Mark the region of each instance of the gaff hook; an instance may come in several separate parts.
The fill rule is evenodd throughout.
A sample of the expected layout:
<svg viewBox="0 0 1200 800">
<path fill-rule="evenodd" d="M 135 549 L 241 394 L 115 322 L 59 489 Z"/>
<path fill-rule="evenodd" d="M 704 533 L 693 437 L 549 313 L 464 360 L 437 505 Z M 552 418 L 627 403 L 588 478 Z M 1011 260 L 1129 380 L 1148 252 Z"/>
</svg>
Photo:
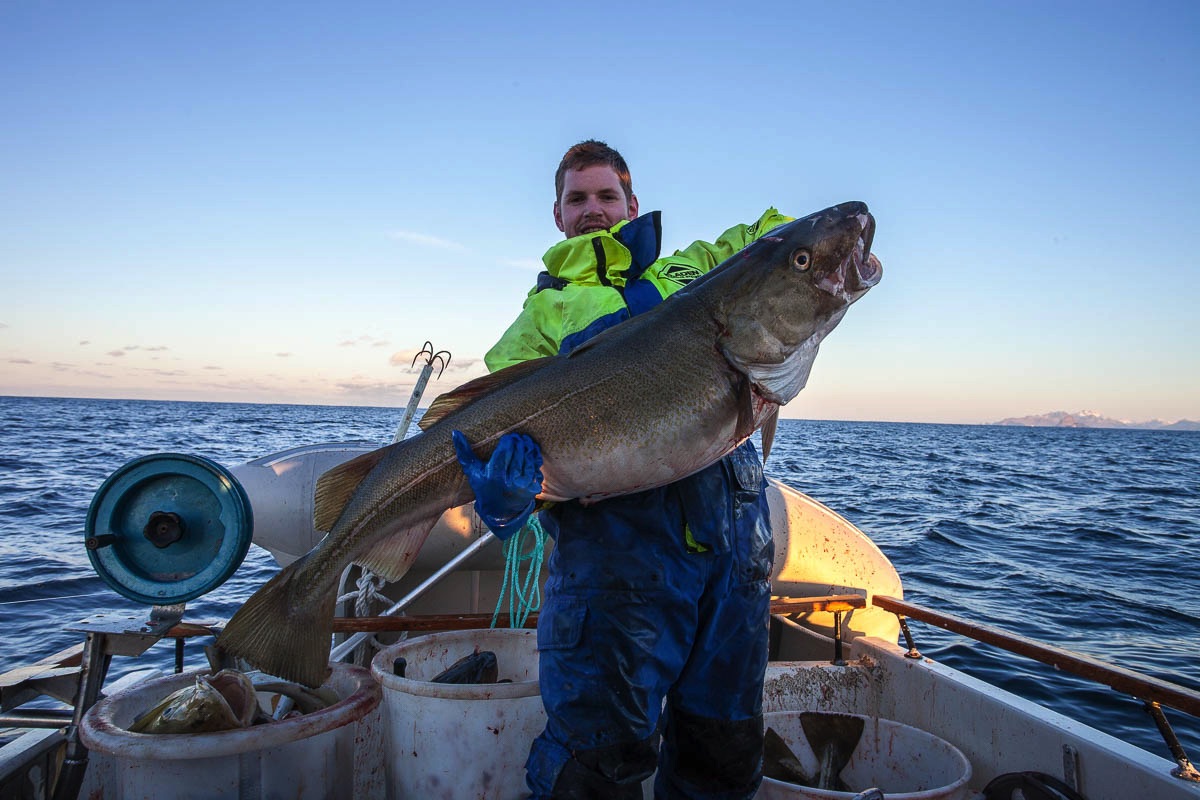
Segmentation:
<svg viewBox="0 0 1200 800">
<path fill-rule="evenodd" d="M 439 379 L 450 361 L 451 355 L 449 351 L 434 351 L 431 341 L 426 341 L 423 347 L 414 357 L 412 364 L 413 368 L 421 357 L 425 355 L 425 362 L 417 379 L 402 419 L 393 438 L 393 443 L 398 442 L 405 438 L 415 416 L 418 405 L 435 364 L 439 367 L 438 377 Z"/>
<path fill-rule="evenodd" d="M 425 364 L 431 368 L 436 363 L 439 367 L 438 379 L 439 379 L 450 361 L 451 355 L 449 351 L 442 351 L 434 352 L 431 341 L 426 341 L 422 349 L 414 357 L 412 364 L 414 368 L 417 361 L 422 355 L 426 356 Z"/>
</svg>

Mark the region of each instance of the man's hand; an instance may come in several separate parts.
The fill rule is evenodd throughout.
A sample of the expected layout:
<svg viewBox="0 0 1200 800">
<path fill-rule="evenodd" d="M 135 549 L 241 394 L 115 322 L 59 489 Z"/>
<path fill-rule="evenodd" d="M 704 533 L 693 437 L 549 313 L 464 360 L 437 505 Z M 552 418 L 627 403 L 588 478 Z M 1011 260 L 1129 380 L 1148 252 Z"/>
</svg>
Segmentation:
<svg viewBox="0 0 1200 800">
<path fill-rule="evenodd" d="M 502 437 L 486 464 L 477 458 L 466 438 L 460 431 L 454 430 L 452 437 L 458 459 L 476 497 L 475 508 L 480 518 L 497 537 L 503 540 L 522 528 L 534 509 L 536 495 L 541 491 L 543 478 L 540 468 L 543 462 L 539 446 L 530 438 L 522 434 L 510 433 Z"/>
</svg>

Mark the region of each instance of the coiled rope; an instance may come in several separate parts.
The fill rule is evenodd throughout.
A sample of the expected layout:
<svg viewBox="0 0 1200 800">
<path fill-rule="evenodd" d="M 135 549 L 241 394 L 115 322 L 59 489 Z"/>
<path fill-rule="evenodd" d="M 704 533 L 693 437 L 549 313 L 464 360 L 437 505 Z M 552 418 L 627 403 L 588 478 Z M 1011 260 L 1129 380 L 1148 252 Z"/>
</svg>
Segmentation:
<svg viewBox="0 0 1200 800">
<path fill-rule="evenodd" d="M 490 627 L 495 628 L 507 594 L 510 628 L 523 628 L 530 614 L 538 610 L 541 604 L 540 585 L 540 575 L 544 556 L 546 533 L 535 513 L 521 529 L 504 543 L 505 559 L 504 579 L 498 596 L 496 608 Z M 532 539 L 531 549 L 524 553 L 527 537 Z M 527 561 L 529 565 L 522 578 L 522 563 Z"/>
</svg>

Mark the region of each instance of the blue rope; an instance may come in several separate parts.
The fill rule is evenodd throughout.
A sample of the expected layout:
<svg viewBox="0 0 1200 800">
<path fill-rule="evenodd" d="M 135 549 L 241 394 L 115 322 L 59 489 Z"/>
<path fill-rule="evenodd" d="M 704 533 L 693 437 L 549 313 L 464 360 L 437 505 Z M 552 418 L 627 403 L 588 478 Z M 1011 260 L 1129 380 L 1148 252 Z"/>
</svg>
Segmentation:
<svg viewBox="0 0 1200 800">
<path fill-rule="evenodd" d="M 546 534 L 535 513 L 522 529 L 504 543 L 505 555 L 505 573 L 491 625 L 495 628 L 507 593 L 511 628 L 523 628 L 530 614 L 540 608 L 540 574 L 543 561 Z M 532 549 L 527 553 L 523 553 L 527 531 L 532 533 Z M 523 579 L 521 575 L 521 564 L 524 560 L 530 562 Z"/>
</svg>

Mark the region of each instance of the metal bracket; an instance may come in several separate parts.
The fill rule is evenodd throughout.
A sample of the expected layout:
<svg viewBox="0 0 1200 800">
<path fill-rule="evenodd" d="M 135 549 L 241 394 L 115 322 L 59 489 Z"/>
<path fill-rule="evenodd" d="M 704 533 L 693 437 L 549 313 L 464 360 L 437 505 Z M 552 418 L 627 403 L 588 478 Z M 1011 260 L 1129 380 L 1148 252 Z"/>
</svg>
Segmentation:
<svg viewBox="0 0 1200 800">
<path fill-rule="evenodd" d="M 921 654 L 917 649 L 913 637 L 907 624 L 906 618 L 901 614 L 896 614 L 898 619 L 902 634 L 908 647 L 908 651 L 905 653 L 905 657 L 910 659 L 917 660 L 922 658 Z"/>
<path fill-rule="evenodd" d="M 162 638 L 167 632 L 181 621 L 185 607 L 184 603 L 152 607 L 147 618 L 135 612 L 105 612 L 93 615 L 65 628 L 69 631 L 104 635 L 103 645 L 107 655 L 138 656 Z"/>
<path fill-rule="evenodd" d="M 1194 783 L 1200 783 L 1200 772 L 1190 762 L 1181 744 L 1165 716 L 1160 704 L 1154 701 L 1144 701 L 1144 708 L 1154 721 L 1178 766 L 1170 771 L 1173 776 L 1182 780 Z"/>
<path fill-rule="evenodd" d="M 832 662 L 832 666 L 845 666 L 846 662 L 843 656 L 842 621 L 842 611 L 834 611 L 834 628 L 833 632 L 834 646 L 834 656 Z"/>
<path fill-rule="evenodd" d="M 1079 754 L 1076 748 L 1066 743 L 1062 748 L 1063 752 L 1063 770 L 1064 782 L 1073 790 L 1078 791 L 1079 787 Z"/>
<path fill-rule="evenodd" d="M 88 763 L 88 750 L 80 739 L 79 730 L 83 715 L 98 701 L 111 660 L 108 633 L 94 631 L 88 633 L 85 641 L 79 678 L 78 691 L 76 695 L 71 722 L 66 729 L 66 748 L 61 769 L 54 788 L 53 800 L 73 800 L 78 794 Z"/>
</svg>

